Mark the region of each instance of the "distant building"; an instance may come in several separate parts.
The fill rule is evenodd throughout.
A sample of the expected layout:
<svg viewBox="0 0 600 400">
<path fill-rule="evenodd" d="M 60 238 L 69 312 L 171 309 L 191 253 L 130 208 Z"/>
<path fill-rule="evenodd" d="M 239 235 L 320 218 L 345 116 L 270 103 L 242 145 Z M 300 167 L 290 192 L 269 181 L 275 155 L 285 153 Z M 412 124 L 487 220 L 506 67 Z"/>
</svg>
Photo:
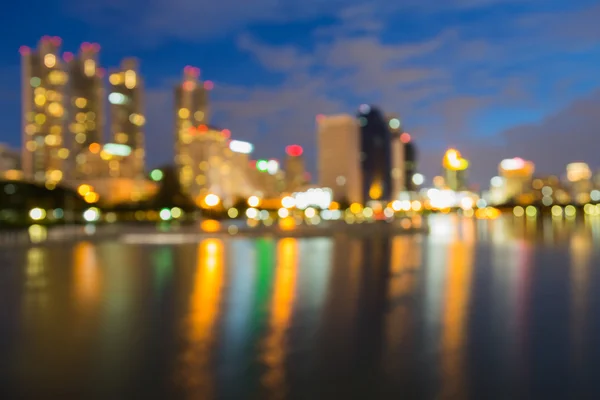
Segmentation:
<svg viewBox="0 0 600 400">
<path fill-rule="evenodd" d="M 404 177 L 405 189 L 408 191 L 416 191 L 418 186 L 415 182 L 414 178 L 418 171 L 418 154 L 416 145 L 413 140 L 409 133 L 404 132 L 400 136 L 400 141 L 403 145 L 404 153 Z"/>
<path fill-rule="evenodd" d="M 110 165 L 110 177 L 143 178 L 145 166 L 145 140 L 143 127 L 145 122 L 143 95 L 144 95 L 143 81 L 139 73 L 137 60 L 130 58 L 123 60 L 119 69 L 113 70 L 109 76 L 110 87 L 108 98 L 110 105 L 111 127 L 112 139 L 114 143 L 129 146 L 132 150 L 131 155 L 121 162 L 115 162 Z M 130 169 L 121 168 L 125 162 L 131 165 Z"/>
<path fill-rule="evenodd" d="M 331 188 L 333 192 L 333 200 L 338 202 L 363 203 L 362 188 L 362 176 L 360 166 L 360 148 L 361 144 L 360 129 L 356 120 L 352 115 L 322 116 L 317 117 L 318 173 L 321 186 Z"/>
<path fill-rule="evenodd" d="M 520 202 L 522 196 L 529 194 L 531 190 L 532 178 L 535 171 L 535 166 L 532 162 L 524 160 L 520 158 L 515 158 L 511 159 L 506 159 L 501 162 L 498 168 L 499 174 L 501 179 L 496 182 L 492 182 L 493 185 L 499 188 L 502 194 L 503 202 L 509 202 L 511 201 Z"/>
<path fill-rule="evenodd" d="M 359 109 L 358 118 L 361 131 L 361 166 L 363 181 L 363 187 L 362 194 L 365 202 L 372 201 L 383 201 L 391 199 L 392 192 L 391 173 L 391 136 L 387 122 L 379 110 L 364 103 Z"/>
<path fill-rule="evenodd" d="M 592 176 L 592 172 L 588 164 L 580 162 L 569 163 L 566 167 L 567 173 L 567 179 L 571 189 L 570 192 L 572 199 L 579 204 L 583 204 L 590 201 L 590 194 L 593 187 Z"/>
<path fill-rule="evenodd" d="M 290 192 L 296 191 L 306 183 L 306 172 L 302 146 L 296 145 L 291 145 L 286 147 L 286 156 L 284 170 L 285 168 L 285 191 Z"/>
<path fill-rule="evenodd" d="M 79 54 L 76 58 L 70 53 L 65 53 L 64 58 L 68 66 L 70 82 L 69 89 L 70 100 L 68 105 L 69 113 L 68 126 L 69 134 L 67 139 L 70 155 L 69 159 L 74 163 L 72 171 L 68 171 L 68 175 L 76 179 L 85 179 L 90 177 L 89 153 L 90 147 L 100 149 L 99 145 L 103 143 L 103 138 L 106 118 L 104 110 L 104 103 L 105 95 L 102 82 L 103 72 L 98 66 L 98 53 L 100 48 L 98 44 L 83 43 Z"/>
<path fill-rule="evenodd" d="M 21 157 L 18 151 L 14 150 L 9 147 L 5 145 L 0 144 L 0 177 L 10 179 L 16 175 L 21 176 Z"/>
<path fill-rule="evenodd" d="M 69 156 L 69 152 L 65 145 L 66 94 L 65 90 L 68 82 L 68 76 L 59 54 L 61 39 L 57 37 L 44 36 L 39 43 L 38 49 L 33 50 L 25 46 L 20 47 L 22 59 L 22 164 L 25 177 L 40 182 L 44 182 L 50 185 L 55 185 L 62 180 L 66 169 L 66 160 Z"/>
<path fill-rule="evenodd" d="M 183 81 L 175 87 L 174 92 L 175 99 L 174 104 L 175 160 L 175 164 L 178 170 L 180 184 L 184 192 L 190 191 L 196 178 L 192 172 L 194 160 L 191 156 L 190 151 L 190 146 L 196 137 L 200 127 L 206 127 L 209 122 L 208 108 L 209 106 L 208 91 L 213 84 L 209 82 L 203 82 L 199 81 L 200 69 L 188 66 L 184 68 Z"/>
<path fill-rule="evenodd" d="M 392 186 L 391 190 L 392 194 L 392 199 L 399 199 L 401 192 L 407 190 L 405 168 L 405 148 L 404 144 L 400 139 L 403 131 L 400 118 L 397 115 L 391 114 L 387 116 L 388 127 L 391 134 L 391 180 Z"/>
<path fill-rule="evenodd" d="M 454 149 L 448 149 L 445 154 L 442 163 L 444 170 L 444 180 L 448 188 L 454 191 L 462 191 L 467 190 L 467 172 L 469 164 L 468 161 L 461 156 L 460 152 Z"/>
</svg>

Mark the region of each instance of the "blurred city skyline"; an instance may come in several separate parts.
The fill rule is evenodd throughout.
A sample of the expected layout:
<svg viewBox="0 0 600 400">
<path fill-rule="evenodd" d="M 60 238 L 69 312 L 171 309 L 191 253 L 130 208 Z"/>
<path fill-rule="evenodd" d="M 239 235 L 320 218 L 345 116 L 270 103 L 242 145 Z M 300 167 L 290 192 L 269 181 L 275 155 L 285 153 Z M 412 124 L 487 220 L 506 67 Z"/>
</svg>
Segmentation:
<svg viewBox="0 0 600 400">
<path fill-rule="evenodd" d="M 403 6 L 387 5 L 380 0 L 365 4 L 354 2 L 290 2 L 284 7 L 272 7 L 268 2 L 255 4 L 252 10 L 235 9 L 229 2 L 186 4 L 156 0 L 144 7 L 136 1 L 123 5 L 111 2 L 81 5 L 65 0 L 63 8 L 51 3 L 10 4 L 6 15 L 30 15 L 28 19 L 5 22 L 8 33 L 0 41 L 0 117 L 3 123 L 0 140 L 16 147 L 21 145 L 20 59 L 18 49 L 22 45 L 34 46 L 44 34 L 62 36 L 64 51 L 75 51 L 83 41 L 101 43 L 100 67 L 115 67 L 124 56 L 138 57 L 146 86 L 146 143 L 148 168 L 173 162 L 173 88 L 186 64 L 201 68 L 203 78 L 216 82 L 211 94 L 215 125 L 231 130 L 234 137 L 256 143 L 256 157 L 283 157 L 286 144 L 297 143 L 305 147 L 308 171 L 316 173 L 316 114 L 354 113 L 361 103 L 371 103 L 400 116 L 406 129 L 420 145 L 420 171 L 430 178 L 440 173 L 442 156 L 447 147 L 457 147 L 471 162 L 470 180 L 486 187 L 502 159 L 517 156 L 534 161 L 538 174 L 564 174 L 564 165 L 572 161 L 584 161 L 597 170 L 595 138 L 600 121 L 600 76 L 595 71 L 600 60 L 600 33 L 594 23 L 600 16 L 600 7 L 591 1 L 541 2 L 530 0 L 503 2 L 489 0 L 471 1 L 457 0 L 433 7 L 431 1 L 405 2 Z"/>
</svg>

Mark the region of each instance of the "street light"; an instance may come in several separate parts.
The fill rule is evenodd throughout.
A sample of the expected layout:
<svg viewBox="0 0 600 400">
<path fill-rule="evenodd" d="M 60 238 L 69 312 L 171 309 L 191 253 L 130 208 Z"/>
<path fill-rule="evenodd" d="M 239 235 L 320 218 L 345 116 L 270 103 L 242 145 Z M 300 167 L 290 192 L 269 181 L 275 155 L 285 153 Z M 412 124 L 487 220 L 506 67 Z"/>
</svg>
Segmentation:
<svg viewBox="0 0 600 400">
<path fill-rule="evenodd" d="M 205 198 L 205 204 L 210 207 L 213 207 L 219 204 L 220 200 L 220 199 L 217 195 L 213 194 L 208 194 Z"/>
</svg>

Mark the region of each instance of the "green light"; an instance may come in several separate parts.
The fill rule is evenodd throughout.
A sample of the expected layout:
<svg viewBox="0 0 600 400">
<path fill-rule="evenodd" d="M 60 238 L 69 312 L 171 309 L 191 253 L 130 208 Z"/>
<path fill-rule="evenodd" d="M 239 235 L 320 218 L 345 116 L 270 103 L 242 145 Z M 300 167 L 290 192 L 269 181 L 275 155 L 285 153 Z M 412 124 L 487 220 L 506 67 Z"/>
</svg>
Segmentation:
<svg viewBox="0 0 600 400">
<path fill-rule="evenodd" d="M 401 123 L 400 123 L 399 119 L 395 118 L 392 118 L 389 122 L 389 124 L 390 128 L 395 129 L 401 128 L 400 127 Z"/>
<path fill-rule="evenodd" d="M 161 170 L 157 169 L 151 171 L 150 176 L 153 181 L 157 182 L 162 180 L 163 178 L 163 173 Z"/>
<path fill-rule="evenodd" d="M 265 160 L 258 160 L 256 164 L 257 170 L 261 171 L 263 172 L 267 170 L 268 166 L 268 162 Z"/>
<path fill-rule="evenodd" d="M 33 77 L 30 79 L 30 83 L 32 87 L 36 87 L 40 86 L 41 82 L 41 79 L 38 77 Z"/>
</svg>

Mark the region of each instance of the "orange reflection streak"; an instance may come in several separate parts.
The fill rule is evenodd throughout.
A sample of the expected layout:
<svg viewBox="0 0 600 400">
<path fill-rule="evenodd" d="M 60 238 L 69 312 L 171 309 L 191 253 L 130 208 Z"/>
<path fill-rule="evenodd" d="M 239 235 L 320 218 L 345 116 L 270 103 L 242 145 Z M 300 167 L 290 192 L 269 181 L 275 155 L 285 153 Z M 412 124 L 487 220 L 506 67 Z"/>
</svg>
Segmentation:
<svg viewBox="0 0 600 400">
<path fill-rule="evenodd" d="M 75 297 L 79 305 L 87 308 L 92 306 L 98 302 L 100 293 L 100 278 L 97 258 L 94 245 L 89 242 L 80 242 L 74 247 L 73 254 L 73 265 L 75 289 Z"/>
<path fill-rule="evenodd" d="M 200 243 L 198 249 L 198 261 L 188 313 L 186 337 L 188 345 L 183 354 L 181 377 L 189 398 L 213 398 L 212 370 L 209 364 L 211 346 L 214 339 L 214 325 L 219 312 L 222 285 L 223 281 L 223 269 L 224 247 L 222 242 L 217 239 L 207 239 Z"/>
<path fill-rule="evenodd" d="M 570 248 L 571 256 L 570 275 L 572 299 L 571 302 L 571 318 L 572 336 L 571 343 L 573 347 L 572 352 L 575 365 L 581 367 L 586 345 L 584 334 L 586 330 L 586 305 L 588 298 L 590 267 L 592 247 L 592 243 L 589 236 L 584 233 L 575 233 L 571 239 Z"/>
<path fill-rule="evenodd" d="M 473 254 L 472 246 L 464 242 L 453 242 L 449 249 L 448 273 L 445 304 L 445 310 L 443 318 L 442 347 L 442 381 L 441 398 L 466 398 L 465 373 L 464 347 L 465 343 L 466 322 L 471 286 Z"/>
<path fill-rule="evenodd" d="M 298 244 L 296 239 L 286 238 L 279 241 L 277 251 L 277 267 L 271 313 L 270 325 L 271 329 L 270 335 L 265 339 L 262 359 L 267 369 L 263 377 L 263 383 L 269 390 L 273 398 L 285 398 L 286 394 L 285 364 L 286 349 L 285 336 L 290 323 L 295 297 L 297 274 Z"/>
</svg>

